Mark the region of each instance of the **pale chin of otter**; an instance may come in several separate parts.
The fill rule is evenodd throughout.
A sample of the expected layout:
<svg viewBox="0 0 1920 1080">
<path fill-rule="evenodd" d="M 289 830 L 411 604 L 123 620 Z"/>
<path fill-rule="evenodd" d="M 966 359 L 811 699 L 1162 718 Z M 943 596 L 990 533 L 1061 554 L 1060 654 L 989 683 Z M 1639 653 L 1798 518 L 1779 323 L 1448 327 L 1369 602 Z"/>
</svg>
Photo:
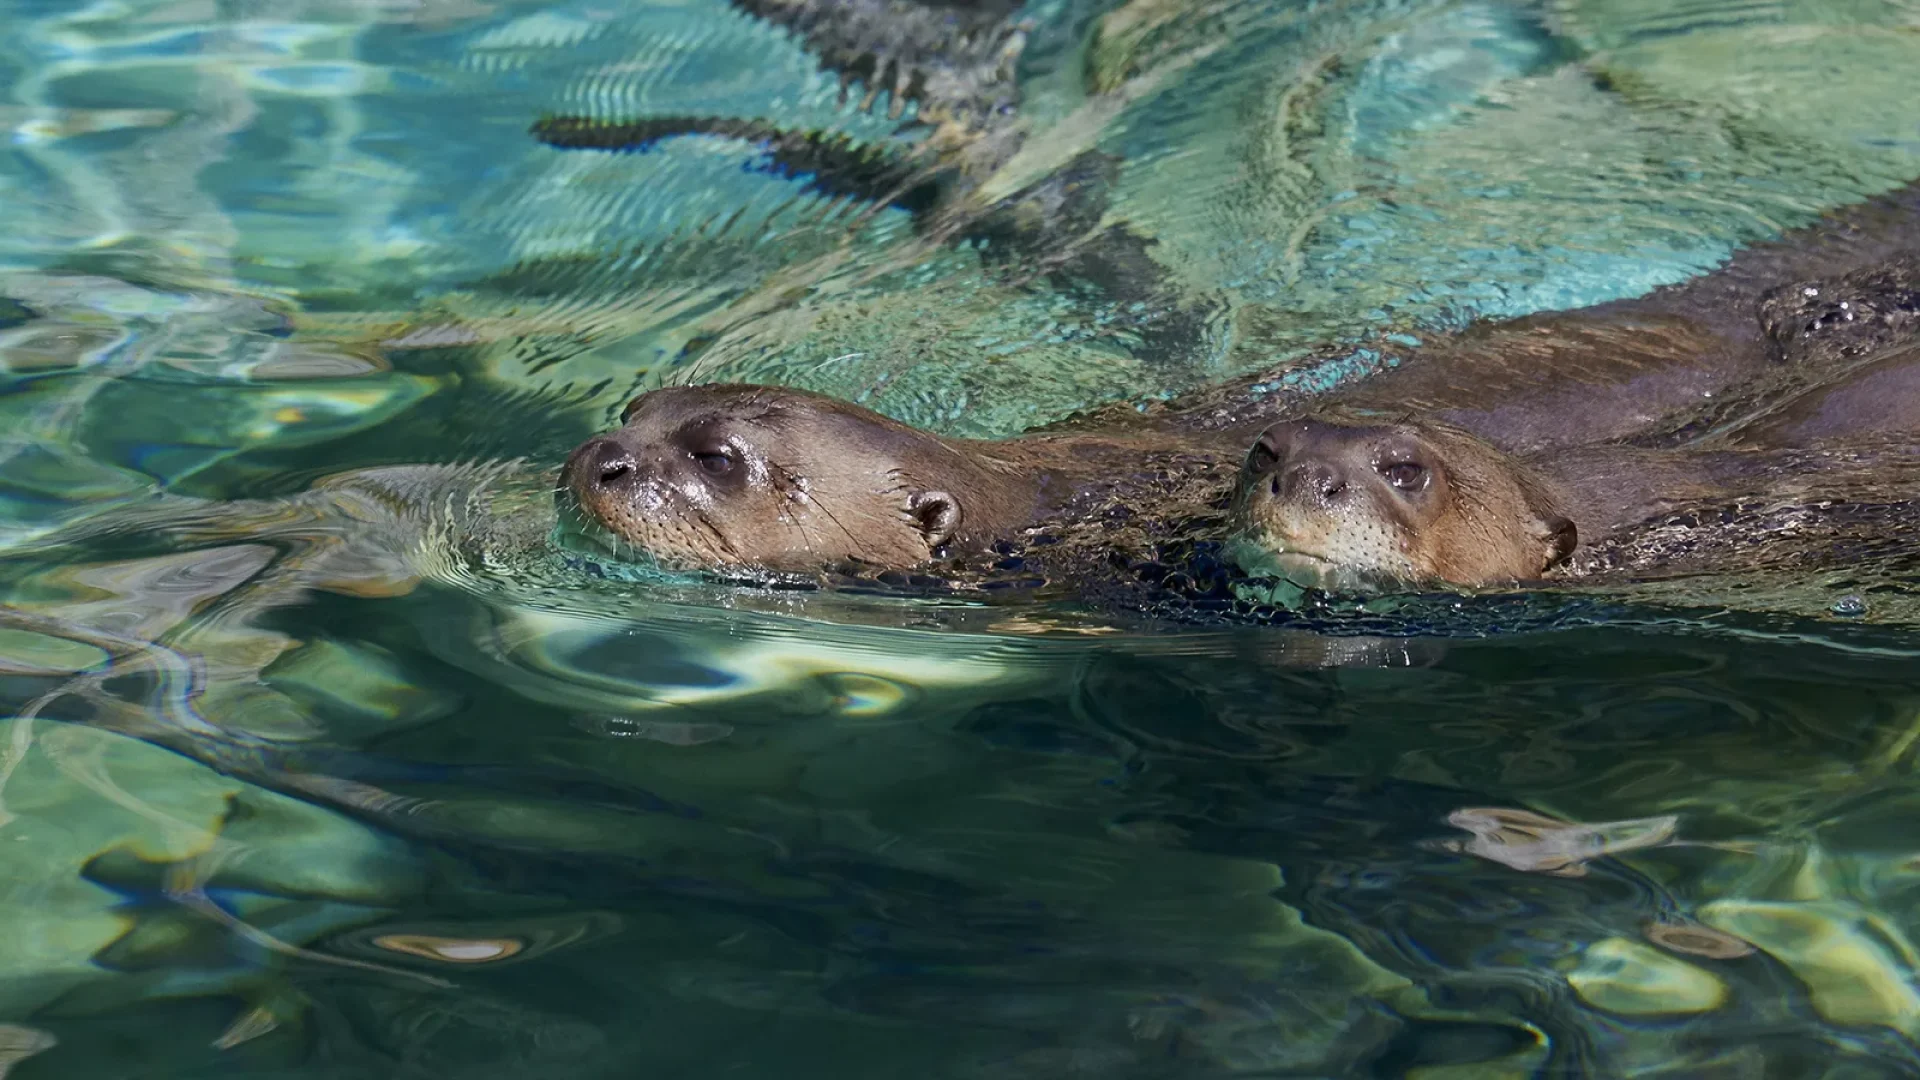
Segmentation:
<svg viewBox="0 0 1920 1080">
<path fill-rule="evenodd" d="M 1318 553 L 1327 547 L 1308 547 L 1275 532 L 1257 529 L 1236 534 L 1228 548 L 1228 557 L 1250 574 L 1279 579 L 1293 586 L 1341 596 L 1366 596 L 1393 592 L 1423 581 L 1409 570 L 1399 568 L 1387 569 L 1350 560 L 1337 560 Z"/>
<path fill-rule="evenodd" d="M 1251 573 L 1270 573 L 1296 585 L 1334 593 L 1381 593 L 1412 587 L 1491 588 L 1537 579 L 1571 552 L 1577 540 L 1573 524 L 1555 512 L 1547 494 L 1515 460 L 1471 436 L 1436 425 L 1352 423 L 1303 418 L 1274 425 L 1261 434 L 1244 462 L 1232 502 L 1236 560 Z"/>
<path fill-rule="evenodd" d="M 682 578 L 690 568 L 670 565 L 655 557 L 653 553 L 623 538 L 588 514 L 573 491 L 564 484 L 555 490 L 556 521 L 551 540 L 559 550 L 589 559 L 604 572 L 612 570 L 615 577 L 645 581 Z"/>
</svg>

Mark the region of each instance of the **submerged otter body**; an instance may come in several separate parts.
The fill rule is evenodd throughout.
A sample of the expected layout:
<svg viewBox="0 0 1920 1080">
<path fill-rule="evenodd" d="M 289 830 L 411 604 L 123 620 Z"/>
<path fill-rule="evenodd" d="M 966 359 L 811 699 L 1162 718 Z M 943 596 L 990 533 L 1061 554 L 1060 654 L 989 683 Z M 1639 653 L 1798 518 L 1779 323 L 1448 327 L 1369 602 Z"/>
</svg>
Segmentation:
<svg viewBox="0 0 1920 1080">
<path fill-rule="evenodd" d="M 1186 303 L 1149 252 L 1155 241 L 1106 217 L 1121 159 L 1089 146 L 1058 156 L 1047 169 L 1014 164 L 1036 133 L 1023 113 L 1018 66 L 1032 28 L 1011 0 L 956 4 L 932 0 L 729 0 L 733 8 L 798 35 L 823 69 L 839 77 L 843 89 L 862 85 L 861 111 L 871 110 L 884 90 L 891 119 L 914 107 L 899 131 L 915 139 L 866 144 L 839 132 L 788 127 L 763 118 L 704 115 L 664 115 L 629 118 L 552 114 L 534 122 L 530 134 L 546 145 L 565 150 L 645 152 L 672 138 L 707 135 L 755 145 L 776 173 L 804 180 L 817 193 L 908 211 L 920 233 L 940 242 L 969 242 L 989 267 L 1020 279 L 1041 270 L 1063 291 L 1091 285 L 1141 339 L 1141 356 L 1160 362 L 1201 348 L 1216 302 Z M 1105 84 L 1088 72 L 1086 93 L 1110 107 L 1127 97 L 1128 87 Z"/>
<path fill-rule="evenodd" d="M 1353 348 L 1327 348 L 1285 369 L 1238 378 L 1143 410 L 1145 419 L 1177 430 L 1257 428 L 1292 413 L 1328 408 L 1392 419 L 1411 417 L 1461 428 L 1512 454 L 1618 441 L 1651 447 L 1683 447 L 1745 423 L 1782 397 L 1814 387 L 1920 332 L 1920 183 L 1912 183 L 1735 254 L 1718 270 L 1632 299 L 1478 325 L 1415 347 L 1372 341 L 1380 370 L 1326 393 L 1292 386 L 1287 379 L 1312 362 L 1348 359 Z M 1110 408 L 1096 415 L 1098 424 L 1136 424 L 1132 409 Z"/>
<path fill-rule="evenodd" d="M 1914 343 L 1878 351 L 1845 371 L 1843 376 L 1773 396 L 1757 404 L 1747 421 L 1706 441 L 1714 445 L 1748 448 L 1771 448 L 1826 445 L 1872 437 L 1920 439 L 1920 331 L 1914 333 Z"/>
</svg>

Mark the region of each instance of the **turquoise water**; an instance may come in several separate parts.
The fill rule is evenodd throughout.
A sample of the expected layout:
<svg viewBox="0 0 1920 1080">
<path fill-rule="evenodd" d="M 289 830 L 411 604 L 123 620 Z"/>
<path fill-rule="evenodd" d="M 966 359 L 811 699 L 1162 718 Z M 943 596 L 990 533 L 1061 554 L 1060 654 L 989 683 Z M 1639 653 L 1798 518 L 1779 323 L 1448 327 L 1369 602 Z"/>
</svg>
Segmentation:
<svg viewBox="0 0 1920 1080">
<path fill-rule="evenodd" d="M 1167 284 L 1145 301 L 1068 287 L 978 245 L 931 238 L 906 212 L 823 195 L 738 141 L 688 137 L 632 154 L 555 151 L 527 134 L 539 116 L 743 115 L 887 140 L 886 101 L 863 111 L 790 35 L 711 0 L 645 5 L 417 0 L 53 4 L 0 0 L 0 463 L 0 915 L 0 1073 L 33 1077 L 1910 1076 L 1920 1072 L 1915 744 L 1920 738 L 1920 636 L 1898 626 L 1590 609 L 1578 619 L 1496 612 L 1432 637 L 1319 636 L 1287 627 L 1163 625 L 1084 610 L 590 578 L 508 544 L 475 561 L 351 498 L 305 494 L 325 476 L 383 466 L 550 467 L 640 388 L 729 378 L 802 384 L 956 434 L 996 434 L 1274 364 L 1310 344 L 1630 297 L 1920 171 L 1920 6 L 1886 2 L 1036 2 L 1020 75 L 1034 145 L 1115 162 L 1103 214 L 1141 236 Z M 1021 160 L 982 184 L 990 192 L 1062 164 Z M 1141 331 L 1161 314 L 1196 330 L 1170 345 Z"/>
</svg>

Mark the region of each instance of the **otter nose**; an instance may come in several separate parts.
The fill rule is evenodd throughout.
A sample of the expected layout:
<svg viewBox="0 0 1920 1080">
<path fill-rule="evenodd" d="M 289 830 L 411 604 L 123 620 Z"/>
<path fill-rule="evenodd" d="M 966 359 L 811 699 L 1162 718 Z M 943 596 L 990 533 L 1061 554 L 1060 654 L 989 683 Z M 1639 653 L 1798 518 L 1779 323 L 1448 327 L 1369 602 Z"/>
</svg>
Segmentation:
<svg viewBox="0 0 1920 1080">
<path fill-rule="evenodd" d="M 1299 463 L 1289 470 L 1285 479 L 1285 488 L 1290 496 L 1314 501 L 1322 505 L 1331 505 L 1348 487 L 1346 476 L 1337 466 L 1321 460 L 1309 460 Z"/>
<path fill-rule="evenodd" d="M 602 437 L 589 441 L 580 451 L 576 459 L 577 477 L 594 489 L 606 489 L 633 483 L 637 475 L 637 460 L 631 452 L 614 440 Z"/>
<path fill-rule="evenodd" d="M 1249 450 L 1245 463 L 1246 470 L 1253 476 L 1262 476 L 1278 468 L 1286 458 L 1287 448 L 1277 429 L 1270 428 L 1262 433 Z"/>
</svg>

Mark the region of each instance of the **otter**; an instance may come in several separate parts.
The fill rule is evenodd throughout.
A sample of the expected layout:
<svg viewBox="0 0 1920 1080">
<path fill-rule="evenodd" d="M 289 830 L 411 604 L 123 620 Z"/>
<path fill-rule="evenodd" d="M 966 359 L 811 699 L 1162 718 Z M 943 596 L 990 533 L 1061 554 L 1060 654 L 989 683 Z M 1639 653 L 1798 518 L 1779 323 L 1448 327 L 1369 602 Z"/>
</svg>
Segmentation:
<svg viewBox="0 0 1920 1080">
<path fill-rule="evenodd" d="M 1223 519 L 1220 497 L 1238 449 L 1229 431 L 1170 441 L 1163 430 L 1033 435 L 998 441 L 947 440 L 820 394 L 753 386 L 678 388 L 642 395 L 629 406 L 620 429 L 584 442 L 561 469 L 561 504 L 585 535 L 618 557 L 641 554 L 672 568 L 798 574 L 940 566 L 944 582 L 978 584 L 989 576 L 974 555 L 1011 556 L 1018 569 L 1083 592 L 1147 564 L 1165 542 L 1230 535 L 1251 546 L 1238 560 L 1254 574 L 1271 569 L 1295 584 L 1341 594 L 1418 586 L 1476 590 L 1543 581 L 1603 583 L 1609 576 L 1777 569 L 1847 559 L 1848 544 L 1905 529 L 1920 496 L 1920 346 L 1862 364 L 1730 436 L 1680 449 L 1600 444 L 1515 455 L 1460 427 L 1433 421 L 1393 421 L 1327 408 L 1267 427 L 1244 456 Z M 1842 437 L 1817 437 L 1840 409 L 1868 394 L 1877 407 Z"/>
<path fill-rule="evenodd" d="M 572 453 L 560 472 L 564 508 L 585 533 L 621 553 L 639 553 L 667 567 L 802 572 L 836 566 L 899 568 L 975 553 L 1051 521 L 1063 524 L 1095 514 L 1095 506 L 1155 506 L 1159 516 L 1204 513 L 1204 501 L 1230 479 L 1240 446 L 1230 434 L 1171 441 L 1152 432 L 1037 435 L 997 441 L 947 439 L 913 428 L 851 403 L 799 390 L 741 385 L 665 388 L 640 395 L 623 411 L 621 428 L 588 440 Z M 1181 499 L 1181 487 L 1201 492 L 1201 498 Z"/>
<path fill-rule="evenodd" d="M 1463 429 L 1432 421 L 1378 422 L 1328 409 L 1264 430 L 1234 470 L 1239 446 L 1226 432 L 1170 442 L 1162 431 L 1033 435 L 998 441 L 946 439 L 824 395 L 779 388 L 727 385 L 659 390 L 635 398 L 619 429 L 583 442 L 560 470 L 561 514 L 582 538 L 618 558 L 642 557 L 666 567 L 754 574 L 862 573 L 937 565 L 956 582 L 983 568 L 972 556 L 1019 553 L 1022 568 L 1074 586 L 1109 571 L 1102 561 L 1146 559 L 1156 541 L 1220 532 L 1247 540 L 1295 583 L 1339 592 L 1421 584 L 1476 589 L 1619 569 L 1621 547 L 1653 524 L 1687 507 L 1870 500 L 1876 491 L 1920 499 L 1920 454 L 1908 440 L 1920 426 L 1920 394 L 1877 396 L 1889 419 L 1837 439 L 1805 439 L 1790 418 L 1821 403 L 1920 372 L 1920 350 L 1906 350 L 1789 404 L 1774 435 L 1762 427 L 1715 445 L 1663 450 L 1613 444 L 1514 456 Z M 1674 547 L 1634 555 L 1632 570 L 1698 568 L 1713 548 L 1709 532 L 1757 528 L 1752 512 L 1696 524 L 1686 539 L 1697 559 Z M 1219 496 L 1236 483 L 1223 520 Z"/>
<path fill-rule="evenodd" d="M 1341 593 L 1423 586 L 1474 590 L 1528 583 L 1598 579 L 1614 572 L 1674 574 L 1729 570 L 1730 537 L 1742 542 L 1745 569 L 1760 570 L 1786 559 L 1804 568 L 1819 560 L 1818 545 L 1837 539 L 1818 518 L 1849 512 L 1849 530 L 1899 535 L 1920 499 L 1920 453 L 1910 436 L 1920 425 L 1920 393 L 1889 406 L 1890 422 L 1843 438 L 1767 448 L 1770 432 L 1756 430 L 1744 449 L 1704 446 L 1664 450 L 1605 444 L 1531 455 L 1511 455 L 1461 429 L 1430 421 L 1375 422 L 1323 414 L 1281 422 L 1261 433 L 1246 457 L 1233 497 L 1231 529 L 1252 548 L 1242 559 L 1300 585 Z M 1768 529 L 1786 523 L 1800 535 L 1774 537 L 1776 552 L 1767 552 Z M 1832 391 L 1848 397 L 1850 378 Z"/>
<path fill-rule="evenodd" d="M 1685 506 L 1744 506 L 1738 527 L 1761 531 L 1757 510 L 1791 510 L 1802 497 L 1855 510 L 1871 510 L 1890 533 L 1907 528 L 1920 485 L 1920 252 L 1907 251 L 1829 277 L 1794 281 L 1757 292 L 1757 326 L 1771 346 L 1757 374 L 1718 397 L 1704 391 L 1694 414 L 1646 412 L 1653 421 L 1637 432 L 1621 427 L 1629 419 L 1603 407 L 1579 413 L 1557 432 L 1546 423 L 1553 411 L 1434 411 L 1477 427 L 1478 435 L 1430 415 L 1382 424 L 1365 405 L 1382 393 L 1378 385 L 1330 399 L 1322 414 L 1272 426 L 1253 442 L 1235 489 L 1232 528 L 1293 578 L 1351 586 L 1372 581 L 1478 587 L 1650 567 L 1651 532 Z M 1718 548 L 1701 533 L 1691 547 L 1696 563 Z M 1868 232 L 1857 241 L 1876 255 L 1889 236 Z M 1434 384 L 1448 372 L 1437 365 L 1416 376 Z M 1728 288 L 1709 277 L 1691 286 L 1698 291 Z M 1669 552 L 1662 569 L 1677 572 L 1684 560 Z M 1634 362 L 1630 354 L 1615 354 L 1600 363 Z M 1703 353 L 1719 371 L 1730 370 L 1714 353 Z"/>
<path fill-rule="evenodd" d="M 1297 561 L 1317 557 L 1355 575 L 1475 586 L 1535 578 L 1570 559 L 1583 536 L 1592 545 L 1675 505 L 1807 490 L 1820 477 L 1839 484 L 1847 455 L 1727 456 L 1736 449 L 1803 449 L 1813 432 L 1789 418 L 1873 381 L 1912 378 L 1887 352 L 1914 335 L 1910 296 L 1920 277 L 1920 185 L 1912 185 L 1735 256 L 1722 270 L 1632 301 L 1484 326 L 1406 353 L 1398 365 L 1342 390 L 1256 392 L 1284 379 L 1274 371 L 1153 407 L 1107 409 L 1007 441 L 948 440 L 819 396 L 762 387 L 676 388 L 635 398 L 617 431 L 587 441 L 565 465 L 561 487 L 590 534 L 677 565 L 793 571 L 845 562 L 912 568 L 1017 542 L 1032 531 L 1088 538 L 1087 515 L 1122 509 L 1149 524 L 1129 540 L 1184 529 L 1193 538 L 1238 532 Z M 1854 319 L 1807 313 L 1803 300 L 1843 301 Z M 1879 433 L 1893 435 L 1913 410 L 1882 398 L 1889 414 Z M 1104 502 L 1075 496 L 1097 482 Z"/>
</svg>

